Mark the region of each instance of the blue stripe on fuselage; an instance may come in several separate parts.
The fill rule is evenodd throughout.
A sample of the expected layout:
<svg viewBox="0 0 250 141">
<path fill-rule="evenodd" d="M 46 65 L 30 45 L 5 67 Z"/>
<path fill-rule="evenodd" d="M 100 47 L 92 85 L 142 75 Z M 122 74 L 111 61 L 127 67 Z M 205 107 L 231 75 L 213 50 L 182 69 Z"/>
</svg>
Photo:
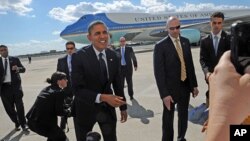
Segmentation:
<svg viewBox="0 0 250 141">
<path fill-rule="evenodd" d="M 143 23 L 131 24 L 121 24 L 114 22 L 110 19 L 107 17 L 105 13 L 100 13 L 95 15 L 91 14 L 85 15 L 78 20 L 78 21 L 73 24 L 66 27 L 65 30 L 62 31 L 60 35 L 62 36 L 76 34 L 82 34 L 87 33 L 87 29 L 89 24 L 94 21 L 96 20 L 100 20 L 104 22 L 108 27 L 110 31 L 117 30 L 130 30 L 144 28 L 162 27 L 166 25 L 166 23 L 165 21 L 159 22 Z M 182 25 L 192 24 L 204 22 L 209 21 L 209 18 L 201 18 L 199 19 L 194 19 L 182 20 L 180 21 Z"/>
</svg>

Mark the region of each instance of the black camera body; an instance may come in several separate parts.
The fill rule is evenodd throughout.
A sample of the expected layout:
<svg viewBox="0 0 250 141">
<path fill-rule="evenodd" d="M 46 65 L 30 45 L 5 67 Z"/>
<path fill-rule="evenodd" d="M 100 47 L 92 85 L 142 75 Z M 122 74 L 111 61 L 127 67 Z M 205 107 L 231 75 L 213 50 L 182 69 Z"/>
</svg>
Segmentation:
<svg viewBox="0 0 250 141">
<path fill-rule="evenodd" d="M 64 105 L 63 105 L 65 109 L 71 108 L 72 106 L 73 99 L 70 97 L 66 97 L 64 100 Z"/>
<path fill-rule="evenodd" d="M 246 68 L 246 67 L 250 65 L 250 21 L 248 22 L 239 22 L 232 24 L 231 29 L 231 60 L 235 67 L 238 73 L 243 74 Z"/>
</svg>

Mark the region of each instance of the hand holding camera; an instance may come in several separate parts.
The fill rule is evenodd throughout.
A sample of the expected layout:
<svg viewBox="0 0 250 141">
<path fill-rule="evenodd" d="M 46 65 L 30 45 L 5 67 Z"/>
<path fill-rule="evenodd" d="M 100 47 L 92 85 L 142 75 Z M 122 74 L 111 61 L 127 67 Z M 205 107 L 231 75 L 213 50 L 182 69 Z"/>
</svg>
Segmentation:
<svg viewBox="0 0 250 141">
<path fill-rule="evenodd" d="M 12 70 L 16 71 L 17 74 L 19 71 L 19 67 L 17 65 L 13 65 L 15 66 L 12 66 Z"/>
<path fill-rule="evenodd" d="M 232 24 L 231 29 L 231 59 L 238 73 L 243 74 L 247 72 L 250 72 L 250 32 L 250 21 L 248 22 L 239 22 Z"/>
<path fill-rule="evenodd" d="M 73 99 L 70 97 L 66 97 L 64 100 L 64 105 L 63 106 L 65 110 L 64 111 L 66 114 L 65 113 L 66 117 L 71 117 L 71 110 Z"/>
</svg>

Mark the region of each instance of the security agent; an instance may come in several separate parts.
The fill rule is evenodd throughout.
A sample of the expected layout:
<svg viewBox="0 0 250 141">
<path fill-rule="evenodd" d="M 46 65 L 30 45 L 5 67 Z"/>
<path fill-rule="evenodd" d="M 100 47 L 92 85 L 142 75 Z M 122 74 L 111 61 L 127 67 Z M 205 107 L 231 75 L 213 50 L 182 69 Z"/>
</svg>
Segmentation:
<svg viewBox="0 0 250 141">
<path fill-rule="evenodd" d="M 71 108 L 73 98 L 73 94 L 71 84 L 71 75 L 72 69 L 71 64 L 72 54 L 75 53 L 76 49 L 75 47 L 75 43 L 71 41 L 69 41 L 65 44 L 66 48 L 66 55 L 58 59 L 57 66 L 57 71 L 64 72 L 66 74 L 67 78 L 68 81 L 67 86 L 64 90 L 65 90 L 66 94 L 65 93 L 64 105 L 66 109 Z M 66 130 L 67 120 L 69 118 L 65 117 L 61 117 L 60 127 L 65 131 L 67 132 L 69 130 L 68 126 Z"/>
<path fill-rule="evenodd" d="M 20 130 L 20 124 L 23 130 L 24 131 L 28 131 L 28 128 L 26 124 L 25 114 L 23 100 L 22 101 L 23 96 L 23 92 L 22 90 L 20 73 L 24 73 L 26 69 L 25 68 L 17 57 L 9 56 L 8 51 L 8 47 L 4 45 L 0 45 L 0 56 L 1 54 L 0 61 L 0 95 L 6 112 L 10 118 L 15 124 L 15 129 L 16 131 Z"/>
</svg>

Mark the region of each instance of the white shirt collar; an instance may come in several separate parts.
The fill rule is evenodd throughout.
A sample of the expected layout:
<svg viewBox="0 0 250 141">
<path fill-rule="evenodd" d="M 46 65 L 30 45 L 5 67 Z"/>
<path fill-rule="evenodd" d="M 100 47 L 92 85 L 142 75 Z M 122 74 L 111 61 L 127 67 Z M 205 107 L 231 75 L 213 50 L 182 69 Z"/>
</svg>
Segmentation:
<svg viewBox="0 0 250 141">
<path fill-rule="evenodd" d="M 175 38 L 170 35 L 169 36 L 171 39 L 173 43 L 174 43 L 177 38 L 180 42 L 180 40 L 179 36 L 176 38 Z"/>
<path fill-rule="evenodd" d="M 102 51 L 101 52 L 99 51 L 93 46 L 93 48 L 98 59 L 99 59 L 99 53 L 103 53 L 103 57 L 106 58 L 106 54 L 105 49 Z"/>
<path fill-rule="evenodd" d="M 222 30 L 216 35 L 212 33 L 214 32 L 211 32 L 212 36 L 213 40 L 215 35 L 216 36 L 217 36 L 219 40 L 221 37 Z"/>
<path fill-rule="evenodd" d="M 7 56 L 6 58 L 2 56 L 1 58 L 4 60 L 4 59 L 8 59 L 9 61 L 9 57 Z"/>
</svg>

